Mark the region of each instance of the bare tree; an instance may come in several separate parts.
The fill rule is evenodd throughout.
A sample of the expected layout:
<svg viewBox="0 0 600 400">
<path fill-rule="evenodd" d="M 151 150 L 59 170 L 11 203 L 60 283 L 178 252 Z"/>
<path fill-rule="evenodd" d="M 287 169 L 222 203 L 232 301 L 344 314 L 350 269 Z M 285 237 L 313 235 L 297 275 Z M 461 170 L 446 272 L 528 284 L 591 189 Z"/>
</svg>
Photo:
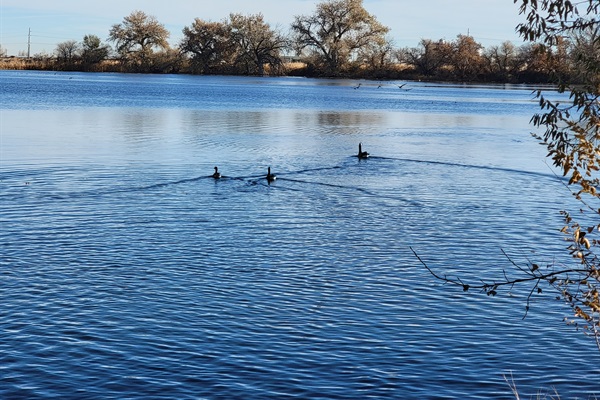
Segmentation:
<svg viewBox="0 0 600 400">
<path fill-rule="evenodd" d="M 116 49 L 123 59 L 143 69 L 148 68 L 153 52 L 157 49 L 161 49 L 165 50 L 169 48 L 167 40 L 170 35 L 164 26 L 157 21 L 155 17 L 149 16 L 141 11 L 133 11 L 130 15 L 125 17 L 122 23 L 113 25 L 109 33 L 109 40 L 116 42 Z"/>
<path fill-rule="evenodd" d="M 77 41 L 73 40 L 69 40 L 64 42 L 58 43 L 55 49 L 55 54 L 59 62 L 66 63 L 70 63 L 74 62 L 79 55 L 80 46 Z"/>
<path fill-rule="evenodd" d="M 356 53 L 370 44 L 375 43 L 383 44 L 389 29 L 378 22 L 375 17 L 368 13 L 364 8 L 361 0 L 327 0 L 318 4 L 314 14 L 306 16 L 296 16 L 291 28 L 295 35 L 294 42 L 298 51 L 308 49 L 315 59 L 323 65 L 326 73 L 331 74 L 339 73 Z"/>
<path fill-rule="evenodd" d="M 518 61 L 518 50 L 514 44 L 508 40 L 497 46 L 492 46 L 486 50 L 484 56 L 487 60 L 487 64 L 491 73 L 503 81 L 510 81 L 518 72 L 520 65 Z"/>
<path fill-rule="evenodd" d="M 263 14 L 258 14 L 245 16 L 240 14 L 230 14 L 229 20 L 229 24 L 231 35 L 231 39 L 235 46 L 237 53 L 236 64 L 244 66 L 245 73 L 264 75 L 264 65 L 269 65 L 274 73 L 280 73 L 283 64 L 281 56 L 282 52 L 288 45 L 288 41 L 282 34 L 275 30 L 271 29 L 270 25 L 264 21 Z"/>
<path fill-rule="evenodd" d="M 229 66 L 233 63 L 232 57 L 234 52 L 230 38 L 231 38 L 230 26 L 224 22 L 209 22 L 196 18 L 192 25 L 183 29 L 183 38 L 179 47 L 182 52 L 187 54 L 191 54 L 192 69 L 197 73 L 206 73 L 215 70 L 223 70 L 224 65 Z"/>
<path fill-rule="evenodd" d="M 394 45 L 392 39 L 385 38 L 385 40 L 372 42 L 362 47 L 359 51 L 358 57 L 360 64 L 365 64 L 373 71 L 381 70 L 390 68 L 394 52 Z"/>
<path fill-rule="evenodd" d="M 594 74 L 598 74 L 598 70 L 600 65 L 600 51 L 598 51 L 598 44 L 600 41 L 600 26 L 597 25 L 588 27 L 579 32 L 571 35 L 572 47 L 570 54 L 573 71 L 577 80 L 583 82 L 592 80 Z"/>
<path fill-rule="evenodd" d="M 449 43 L 443 40 L 434 41 L 429 39 L 422 39 L 417 47 L 406 49 L 402 52 L 402 57 L 406 63 L 413 66 L 417 72 L 427 76 L 434 76 L 439 73 L 442 67 L 448 64 L 452 53 L 452 45 Z"/>
</svg>

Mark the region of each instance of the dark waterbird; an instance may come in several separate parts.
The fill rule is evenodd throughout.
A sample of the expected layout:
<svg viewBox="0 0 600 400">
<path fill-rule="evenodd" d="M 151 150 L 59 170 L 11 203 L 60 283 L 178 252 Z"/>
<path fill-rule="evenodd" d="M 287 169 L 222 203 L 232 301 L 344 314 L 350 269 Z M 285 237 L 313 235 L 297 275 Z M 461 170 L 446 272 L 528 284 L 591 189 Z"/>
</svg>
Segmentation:
<svg viewBox="0 0 600 400">
<path fill-rule="evenodd" d="M 271 167 L 268 167 L 268 172 L 266 176 L 266 179 L 269 183 L 272 182 L 276 180 L 276 175 L 272 174 L 271 171 Z"/>
<path fill-rule="evenodd" d="M 365 151 L 362 151 L 362 143 L 359 143 L 358 155 L 357 155 L 359 159 L 365 159 L 369 157 L 369 153 Z"/>
<path fill-rule="evenodd" d="M 216 165 L 214 168 L 215 171 L 212 175 L 213 178 L 216 179 L 220 179 L 222 176 L 220 172 L 218 172 L 218 168 Z"/>
</svg>

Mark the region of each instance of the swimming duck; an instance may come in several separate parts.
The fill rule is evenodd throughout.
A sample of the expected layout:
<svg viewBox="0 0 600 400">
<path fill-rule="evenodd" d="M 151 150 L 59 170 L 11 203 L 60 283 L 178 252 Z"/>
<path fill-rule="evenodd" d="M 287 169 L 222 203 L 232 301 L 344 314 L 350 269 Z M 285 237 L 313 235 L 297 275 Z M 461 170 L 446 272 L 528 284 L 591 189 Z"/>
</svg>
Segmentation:
<svg viewBox="0 0 600 400">
<path fill-rule="evenodd" d="M 363 144 L 359 143 L 358 158 L 364 159 L 369 157 L 369 153 L 365 151 L 362 151 L 362 145 Z"/>
<path fill-rule="evenodd" d="M 212 176 L 215 179 L 220 179 L 222 177 L 220 172 L 218 172 L 218 168 L 216 165 L 214 168 L 215 171 Z"/>
<path fill-rule="evenodd" d="M 266 178 L 268 182 L 272 182 L 276 180 L 276 175 L 272 174 L 271 171 L 271 167 L 268 167 L 268 174 L 267 172 Z"/>
</svg>

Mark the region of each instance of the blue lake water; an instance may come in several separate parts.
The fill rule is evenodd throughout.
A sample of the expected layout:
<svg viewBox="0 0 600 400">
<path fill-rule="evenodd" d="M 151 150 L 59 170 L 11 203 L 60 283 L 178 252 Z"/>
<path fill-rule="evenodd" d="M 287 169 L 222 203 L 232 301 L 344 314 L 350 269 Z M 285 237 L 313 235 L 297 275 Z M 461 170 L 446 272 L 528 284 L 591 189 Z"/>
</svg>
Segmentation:
<svg viewBox="0 0 600 400">
<path fill-rule="evenodd" d="M 328 80 L 290 78 L 210 77 L 1 71 L 0 76 L 0 398 L 261 399 L 506 399 L 512 396 L 504 377 L 514 381 L 523 399 L 557 391 L 564 399 L 600 395 L 600 354 L 592 341 L 562 321 L 571 314 L 550 289 L 533 298 L 529 314 L 523 319 L 529 287 L 515 288 L 492 299 L 478 292 L 468 293 L 434 280 L 412 253 L 411 247 L 437 272 L 475 280 L 515 273 L 503 250 L 516 262 L 570 262 L 559 232 L 562 222 L 559 211 L 578 207 L 545 160 L 545 149 L 531 138 L 529 120 L 538 107 L 528 86 L 471 86 L 410 82 L 400 90 L 395 82 L 362 81 Z M 364 161 L 355 157 L 359 141 L 372 156 Z M 279 178 L 270 185 L 264 178 L 269 166 Z M 224 179 L 209 177 L 217 165 Z"/>
</svg>

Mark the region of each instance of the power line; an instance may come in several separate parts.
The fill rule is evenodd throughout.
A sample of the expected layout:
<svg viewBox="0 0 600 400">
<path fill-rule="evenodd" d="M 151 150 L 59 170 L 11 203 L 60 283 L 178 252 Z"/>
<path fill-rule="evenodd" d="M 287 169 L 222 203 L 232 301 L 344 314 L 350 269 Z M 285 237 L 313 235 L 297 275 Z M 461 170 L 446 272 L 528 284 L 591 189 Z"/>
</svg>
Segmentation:
<svg viewBox="0 0 600 400">
<path fill-rule="evenodd" d="M 65 37 L 50 36 L 42 35 L 38 35 L 32 34 L 31 36 L 33 37 L 37 37 L 51 39 L 61 39 L 63 40 L 67 38 Z"/>
<path fill-rule="evenodd" d="M 22 37 L 25 35 L 21 34 L 14 34 L 10 35 L 2 34 L 2 38 L 9 38 L 18 37 Z"/>
<path fill-rule="evenodd" d="M 32 37 L 43 38 L 51 39 L 55 39 L 66 40 L 74 38 L 72 37 L 62 36 L 58 36 L 51 34 L 44 33 L 44 32 L 40 33 L 33 30 L 29 33 L 22 34 L 18 34 L 13 32 L 10 33 L 12 34 L 2 34 L 2 38 L 16 38 L 23 37 L 29 35 Z"/>
</svg>

